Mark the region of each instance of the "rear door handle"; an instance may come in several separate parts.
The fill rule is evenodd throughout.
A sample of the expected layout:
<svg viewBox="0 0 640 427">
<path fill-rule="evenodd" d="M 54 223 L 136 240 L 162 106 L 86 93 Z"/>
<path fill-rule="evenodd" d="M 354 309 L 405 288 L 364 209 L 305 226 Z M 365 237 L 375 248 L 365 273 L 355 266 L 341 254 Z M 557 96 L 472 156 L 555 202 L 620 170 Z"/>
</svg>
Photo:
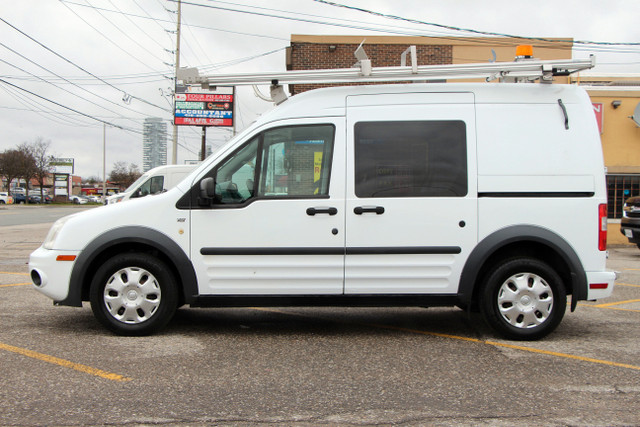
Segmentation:
<svg viewBox="0 0 640 427">
<path fill-rule="evenodd" d="M 325 208 L 317 208 L 311 207 L 306 210 L 307 215 L 312 216 L 316 215 L 317 214 L 327 214 L 332 216 L 337 214 L 338 212 L 337 208 L 333 207 Z"/>
<path fill-rule="evenodd" d="M 385 208 L 381 206 L 375 206 L 373 207 L 355 207 L 354 209 L 354 213 L 358 215 L 362 215 L 364 213 L 377 213 L 375 214 L 380 215 L 385 212 Z"/>
</svg>

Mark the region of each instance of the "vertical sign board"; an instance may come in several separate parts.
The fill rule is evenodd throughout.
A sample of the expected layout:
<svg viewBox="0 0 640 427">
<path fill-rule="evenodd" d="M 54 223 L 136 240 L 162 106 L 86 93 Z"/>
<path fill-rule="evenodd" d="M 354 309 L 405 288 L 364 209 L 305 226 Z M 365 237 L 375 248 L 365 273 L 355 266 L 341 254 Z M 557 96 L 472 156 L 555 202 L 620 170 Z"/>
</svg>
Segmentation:
<svg viewBox="0 0 640 427">
<path fill-rule="evenodd" d="M 70 177 L 74 172 L 74 158 L 53 158 L 49 163 L 50 166 L 54 175 L 54 196 L 68 196 L 71 192 L 71 185 L 72 181 Z"/>
<path fill-rule="evenodd" d="M 603 103 L 592 103 L 598 126 L 598 128 L 601 135 L 603 132 Z"/>
<path fill-rule="evenodd" d="M 229 127 L 233 127 L 234 95 L 234 87 L 215 87 L 208 89 L 204 89 L 199 85 L 180 85 L 176 87 L 175 100 L 174 125 L 208 126 Z"/>
<path fill-rule="evenodd" d="M 69 176 L 71 175 L 65 174 L 54 174 L 54 196 L 69 196 Z"/>
</svg>

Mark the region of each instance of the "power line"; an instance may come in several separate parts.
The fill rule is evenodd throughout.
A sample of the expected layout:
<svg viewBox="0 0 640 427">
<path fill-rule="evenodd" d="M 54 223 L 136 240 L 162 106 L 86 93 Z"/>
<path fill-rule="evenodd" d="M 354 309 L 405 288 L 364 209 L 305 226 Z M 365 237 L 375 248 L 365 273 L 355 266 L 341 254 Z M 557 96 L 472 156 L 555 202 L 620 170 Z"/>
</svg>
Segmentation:
<svg viewBox="0 0 640 427">
<path fill-rule="evenodd" d="M 253 11 L 215 5 L 195 3 L 181 0 L 182 4 L 206 8 L 253 15 L 286 20 L 345 28 L 379 32 L 390 34 L 395 34 L 407 36 L 430 37 L 424 33 L 420 33 L 408 31 L 404 28 L 396 30 L 397 27 L 373 28 L 369 26 L 322 21 L 322 20 L 286 16 L 270 13 Z M 567 43 L 569 40 L 516 36 L 507 34 L 493 33 L 486 32 L 484 35 L 492 35 L 496 36 L 518 38 L 530 41 L 536 41 L 548 43 Z M 489 45 L 494 45 L 500 43 L 500 39 L 490 40 L 480 40 L 476 37 L 444 36 L 438 36 L 438 38 L 456 40 L 466 40 Z M 588 43 L 592 43 L 599 44 L 600 49 L 610 48 L 611 49 L 622 46 L 627 46 L 631 47 L 640 46 L 640 43 L 587 42 L 578 40 L 578 44 L 584 43 L 586 47 Z M 466 30 L 458 27 L 451 27 L 439 24 L 433 24 L 437 27 L 459 32 Z M 618 53 L 637 53 L 637 51 L 632 51 L 606 50 L 607 52 Z M 244 6 L 269 11 L 274 11 L 274 9 L 263 8 L 252 6 Z M 416 21 L 423 25 L 430 25 L 426 22 Z M 300 14 L 295 14 L 316 17 L 318 15 Z M 215 2 L 236 5 L 235 3 L 221 2 Z M 336 3 L 326 2 L 326 4 L 339 5 Z M 553 45 L 544 47 L 554 49 Z M 168 1 L 176 2 L 179 0 L 169 0 Z M 481 31 L 475 34 L 482 34 Z M 349 22 L 354 21 L 343 20 Z"/>
<path fill-rule="evenodd" d="M 80 119 L 64 115 L 63 113 L 57 112 L 49 108 L 35 100 L 31 100 L 27 98 L 27 95 L 22 94 L 15 89 L 2 86 L 0 88 L 6 92 L 18 102 L 28 108 L 21 109 L 9 107 L 0 107 L 1 108 L 34 112 L 55 123 L 67 126 L 78 126 L 87 127 L 91 124 L 81 121 Z"/>
<path fill-rule="evenodd" d="M 134 44 L 141 48 L 143 51 L 152 56 L 160 62 L 164 62 L 162 58 L 158 57 L 149 50 L 143 46 L 136 40 L 128 34 L 128 32 L 122 30 L 119 26 L 115 24 L 100 11 L 93 6 L 88 0 L 85 0 L 90 8 L 94 9 L 99 15 L 116 29 L 120 33 Z M 87 21 L 83 19 L 83 21 L 92 27 L 93 29 L 97 31 L 111 42 L 115 44 L 112 40 L 94 27 L 90 25 Z M 153 69 L 146 64 L 138 58 L 126 51 L 129 55 L 135 58 L 149 68 Z M 122 47 L 118 45 L 121 50 L 125 51 Z M 76 16 L 80 16 L 76 14 Z"/>
<path fill-rule="evenodd" d="M 270 55 L 287 49 L 287 47 L 283 47 L 274 50 L 251 56 L 227 61 L 215 64 L 203 65 L 198 67 L 201 71 L 206 71 L 209 69 L 216 69 L 223 68 L 228 66 L 237 65 L 241 63 L 247 62 L 251 60 Z"/>
<path fill-rule="evenodd" d="M 535 37 L 528 37 L 496 32 L 491 32 L 459 27 L 427 22 L 410 18 L 406 18 L 394 15 L 381 13 L 366 9 L 332 2 L 327 0 L 313 0 L 313 1 L 335 7 L 343 8 L 369 14 L 380 17 L 423 25 L 427 25 L 454 31 L 466 32 L 479 35 L 505 37 L 548 42 L 558 42 L 558 39 L 554 39 Z M 640 46 L 639 42 L 603 42 L 595 41 L 574 40 L 573 44 L 612 46 Z"/>
<path fill-rule="evenodd" d="M 0 83 L 7 85 L 41 99 L 51 103 L 60 107 L 71 111 L 83 116 L 99 122 L 119 129 L 136 133 L 142 134 L 142 132 L 106 121 L 96 117 L 79 111 L 42 96 L 21 87 L 6 81 L 7 80 L 0 79 Z"/>
<path fill-rule="evenodd" d="M 98 80 L 111 87 L 125 94 L 125 95 L 149 105 L 163 110 L 164 111 L 168 112 L 171 111 L 138 97 L 131 95 L 99 77 L 71 61 L 65 57 L 59 54 L 42 43 L 30 36 L 0 17 L 0 21 L 1 21 L 21 34 L 55 55 L 61 59 L 93 77 Z"/>
<path fill-rule="evenodd" d="M 290 40 L 286 38 L 272 36 L 263 34 L 259 34 L 235 31 L 227 30 L 216 28 L 198 25 L 189 24 L 190 27 L 197 28 L 207 29 L 208 30 L 222 32 L 231 34 L 240 35 L 263 38 L 277 40 L 286 41 Z M 150 19 L 154 21 L 170 23 L 171 25 L 176 23 L 165 19 L 149 17 L 128 13 L 128 15 L 142 19 Z M 67 0 L 59 0 L 60 2 L 82 7 L 89 7 L 89 6 L 77 3 Z M 103 11 L 114 13 L 119 13 L 116 11 L 112 10 L 98 7 L 94 7 L 95 9 L 99 9 Z"/>
<path fill-rule="evenodd" d="M 116 103 L 108 99 L 94 93 L 56 74 L 45 67 L 40 65 L 10 48 L 2 43 L 0 43 L 1 46 L 9 50 L 15 54 L 48 72 L 76 87 L 86 92 L 112 104 L 138 114 L 145 115 L 145 114 L 134 110 L 130 108 Z M 91 103 L 91 101 L 79 95 L 73 93 L 59 86 L 54 83 L 43 78 L 35 75 L 15 65 L 1 59 L 0 61 L 25 73 L 70 94 Z M 115 114 L 116 112 L 98 104 L 94 104 L 100 107 Z"/>
<path fill-rule="evenodd" d="M 137 28 L 141 32 L 147 36 L 148 38 L 162 49 L 166 48 L 161 44 L 155 38 L 150 35 L 126 14 L 115 4 L 114 4 L 112 0 L 108 0 L 111 5 L 117 10 L 119 11 L 122 16 L 123 16 Z M 91 7 L 95 8 L 94 6 Z"/>
<path fill-rule="evenodd" d="M 142 65 L 146 68 L 153 70 L 151 67 L 139 58 L 126 50 L 121 46 L 112 40 L 102 32 L 83 18 L 77 13 L 63 2 L 63 6 L 70 10 L 74 15 L 99 34 L 115 47 Z M 90 5 L 85 7 L 91 7 Z"/>
</svg>

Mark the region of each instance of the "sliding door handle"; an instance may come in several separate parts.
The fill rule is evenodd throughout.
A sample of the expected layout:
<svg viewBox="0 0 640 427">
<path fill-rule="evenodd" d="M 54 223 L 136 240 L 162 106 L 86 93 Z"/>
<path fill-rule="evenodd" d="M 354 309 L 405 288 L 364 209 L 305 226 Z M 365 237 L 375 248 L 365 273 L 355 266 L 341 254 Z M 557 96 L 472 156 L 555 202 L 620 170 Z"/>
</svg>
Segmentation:
<svg viewBox="0 0 640 427">
<path fill-rule="evenodd" d="M 337 214 L 338 212 L 337 208 L 332 207 L 326 208 L 317 208 L 311 207 L 306 210 L 307 215 L 312 216 L 313 216 L 317 214 L 327 214 L 332 216 Z"/>
<path fill-rule="evenodd" d="M 355 207 L 354 209 L 354 213 L 358 215 L 362 215 L 364 213 L 377 213 L 375 214 L 380 215 L 385 212 L 385 208 L 381 206 L 375 206 L 373 207 Z"/>
</svg>

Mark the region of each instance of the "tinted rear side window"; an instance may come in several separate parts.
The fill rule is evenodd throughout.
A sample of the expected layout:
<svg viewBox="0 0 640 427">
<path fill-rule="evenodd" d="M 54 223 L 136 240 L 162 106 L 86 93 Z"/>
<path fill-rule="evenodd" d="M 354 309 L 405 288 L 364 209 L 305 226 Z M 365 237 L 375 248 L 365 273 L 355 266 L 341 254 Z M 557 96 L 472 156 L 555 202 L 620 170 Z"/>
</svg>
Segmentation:
<svg viewBox="0 0 640 427">
<path fill-rule="evenodd" d="M 383 122 L 360 122 L 355 125 L 355 192 L 357 197 L 364 198 L 387 197 L 464 197 L 467 193 L 467 170 L 466 127 L 464 121 L 405 121 Z"/>
</svg>

